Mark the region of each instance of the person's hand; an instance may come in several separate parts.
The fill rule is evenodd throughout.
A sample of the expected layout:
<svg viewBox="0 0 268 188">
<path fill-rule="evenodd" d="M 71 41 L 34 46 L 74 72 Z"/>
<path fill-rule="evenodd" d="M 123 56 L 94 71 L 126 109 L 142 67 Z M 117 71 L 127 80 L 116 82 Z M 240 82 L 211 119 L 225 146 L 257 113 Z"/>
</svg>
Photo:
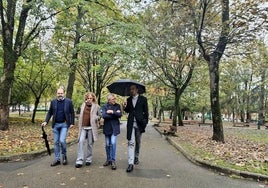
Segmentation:
<svg viewBox="0 0 268 188">
<path fill-rule="evenodd" d="M 47 122 L 43 122 L 42 124 L 41 122 L 41 126 L 46 126 L 47 124 Z"/>
<path fill-rule="evenodd" d="M 113 110 L 107 110 L 107 112 L 105 113 L 109 114 L 113 114 Z"/>
<path fill-rule="evenodd" d="M 119 113 L 122 111 L 118 110 L 115 112 Z"/>
<path fill-rule="evenodd" d="M 72 128 L 74 125 L 72 123 L 69 128 Z"/>
</svg>

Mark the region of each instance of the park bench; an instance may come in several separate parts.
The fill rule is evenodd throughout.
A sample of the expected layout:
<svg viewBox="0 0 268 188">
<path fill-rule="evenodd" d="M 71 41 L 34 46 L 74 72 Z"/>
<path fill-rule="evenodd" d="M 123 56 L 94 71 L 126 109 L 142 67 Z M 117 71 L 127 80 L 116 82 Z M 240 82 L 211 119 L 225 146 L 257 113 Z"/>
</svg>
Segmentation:
<svg viewBox="0 0 268 188">
<path fill-rule="evenodd" d="M 235 123 L 234 122 L 233 127 L 248 127 L 251 125 L 248 123 L 244 122 L 238 122 L 240 123 Z"/>
<path fill-rule="evenodd" d="M 167 136 L 175 136 L 175 135 L 177 131 L 177 127 L 175 126 L 169 126 L 169 130 L 164 129 L 164 133 L 163 134 Z"/>
<path fill-rule="evenodd" d="M 154 123 L 153 126 L 158 127 L 159 127 L 159 123 Z"/>
<path fill-rule="evenodd" d="M 31 117 L 32 115 L 33 114 L 25 113 L 21 113 L 20 116 L 23 117 Z"/>
<path fill-rule="evenodd" d="M 194 125 L 199 123 L 199 121 L 195 120 L 183 120 L 183 124 L 188 125 Z"/>
<path fill-rule="evenodd" d="M 204 123 L 200 122 L 198 124 L 200 128 L 201 125 L 205 126 L 209 126 L 212 127 L 213 123 Z"/>
</svg>

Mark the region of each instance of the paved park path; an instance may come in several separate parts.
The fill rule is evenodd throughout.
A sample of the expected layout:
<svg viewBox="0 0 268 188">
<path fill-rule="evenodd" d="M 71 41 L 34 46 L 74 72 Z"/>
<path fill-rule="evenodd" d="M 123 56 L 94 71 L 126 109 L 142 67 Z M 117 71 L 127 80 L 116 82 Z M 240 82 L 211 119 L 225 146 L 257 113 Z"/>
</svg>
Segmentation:
<svg viewBox="0 0 268 188">
<path fill-rule="evenodd" d="M 107 167 L 101 166 L 105 162 L 104 137 L 101 132 L 98 140 L 94 145 L 93 162 L 91 166 L 84 166 L 78 169 L 74 167 L 77 150 L 77 143 L 68 147 L 68 156 L 69 164 L 65 166 L 62 165 L 54 167 L 49 167 L 54 156 L 46 156 L 32 160 L 21 162 L 0 163 L 0 188 L 81 188 L 85 187 L 90 188 L 239 188 L 268 188 L 268 186 L 257 182 L 247 180 L 235 179 L 220 175 L 209 170 L 196 165 L 192 163 L 188 160 L 172 146 L 149 124 L 148 127 L 142 138 L 142 144 L 140 160 L 140 164 L 135 166 L 133 173 L 125 173 L 127 165 L 127 151 L 126 128 L 124 121 L 121 128 L 121 133 L 118 138 L 117 164 L 118 168 L 114 171 Z"/>
</svg>

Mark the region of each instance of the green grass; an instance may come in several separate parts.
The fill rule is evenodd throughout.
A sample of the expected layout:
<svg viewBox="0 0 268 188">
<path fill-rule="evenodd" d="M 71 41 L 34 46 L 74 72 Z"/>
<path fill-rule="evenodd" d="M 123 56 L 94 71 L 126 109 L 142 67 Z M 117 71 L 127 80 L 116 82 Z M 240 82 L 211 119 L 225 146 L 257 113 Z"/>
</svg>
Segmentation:
<svg viewBox="0 0 268 188">
<path fill-rule="evenodd" d="M 268 130 L 249 129 L 244 129 L 242 128 L 238 129 L 234 129 L 228 128 L 230 129 L 224 129 L 224 134 L 229 135 L 237 136 L 237 137 L 250 140 L 253 141 L 255 141 L 263 143 L 268 144 Z"/>
<path fill-rule="evenodd" d="M 9 113 L 10 117 L 18 117 L 31 119 L 32 117 L 33 112 L 21 112 L 20 115 L 18 111 L 15 112 L 11 112 L 10 115 Z M 35 119 L 44 119 L 46 115 L 47 112 L 43 111 L 37 111 L 35 115 Z"/>
</svg>

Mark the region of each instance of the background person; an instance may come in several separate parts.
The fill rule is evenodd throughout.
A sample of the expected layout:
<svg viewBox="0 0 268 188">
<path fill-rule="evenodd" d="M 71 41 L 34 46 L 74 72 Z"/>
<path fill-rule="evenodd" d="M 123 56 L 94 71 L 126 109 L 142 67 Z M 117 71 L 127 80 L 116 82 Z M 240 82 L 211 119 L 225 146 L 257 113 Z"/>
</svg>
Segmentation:
<svg viewBox="0 0 268 188">
<path fill-rule="evenodd" d="M 127 129 L 128 151 L 128 166 L 126 170 L 126 172 L 132 172 L 134 167 L 133 164 L 139 164 L 139 158 L 141 143 L 141 136 L 145 131 L 145 129 L 148 123 L 149 112 L 148 111 L 148 105 L 147 98 L 138 94 L 138 87 L 135 85 L 131 85 L 130 90 L 131 96 L 127 98 L 127 102 L 124 105 L 124 111 L 128 113 L 127 125 Z"/>
<path fill-rule="evenodd" d="M 107 97 L 108 101 L 107 103 L 103 105 L 102 110 L 102 117 L 104 120 L 103 132 L 105 136 L 105 143 L 106 157 L 106 161 L 103 165 L 103 166 L 107 166 L 111 165 L 112 170 L 116 170 L 116 149 L 117 135 L 120 134 L 120 123 L 119 118 L 122 116 L 121 109 L 120 105 L 116 103 L 116 99 L 114 95 L 109 93 Z"/>
<path fill-rule="evenodd" d="M 100 108 L 98 104 L 96 104 L 96 98 L 95 94 L 91 92 L 87 92 L 84 96 L 85 101 L 81 106 L 80 110 L 81 109 L 78 122 L 79 129 L 78 140 L 79 140 L 78 145 L 78 152 L 75 167 L 78 168 L 82 167 L 84 160 L 84 143 L 86 139 L 87 141 L 87 145 L 86 160 L 86 166 L 87 166 L 91 165 L 92 161 L 92 157 L 93 143 L 97 140 L 98 136 L 98 130 L 100 115 Z"/>
<path fill-rule="evenodd" d="M 48 123 L 51 117 L 53 116 L 52 121 L 53 137 L 54 141 L 54 147 L 55 159 L 51 164 L 51 166 L 56 166 L 61 164 L 60 155 L 60 151 L 61 149 L 62 159 L 62 164 L 65 165 L 67 164 L 67 156 L 66 139 L 68 131 L 68 129 L 74 126 L 74 108 L 71 99 L 65 98 L 64 97 L 64 90 L 61 86 L 61 88 L 57 89 L 57 98 L 52 100 L 50 104 L 50 107 L 47 113 L 45 120 L 46 121 L 41 124 L 41 126 L 46 126 Z"/>
</svg>

